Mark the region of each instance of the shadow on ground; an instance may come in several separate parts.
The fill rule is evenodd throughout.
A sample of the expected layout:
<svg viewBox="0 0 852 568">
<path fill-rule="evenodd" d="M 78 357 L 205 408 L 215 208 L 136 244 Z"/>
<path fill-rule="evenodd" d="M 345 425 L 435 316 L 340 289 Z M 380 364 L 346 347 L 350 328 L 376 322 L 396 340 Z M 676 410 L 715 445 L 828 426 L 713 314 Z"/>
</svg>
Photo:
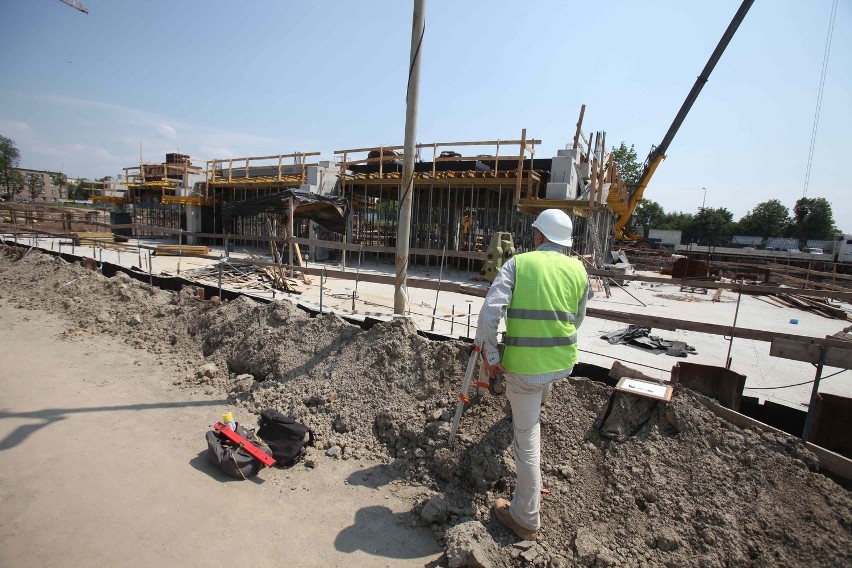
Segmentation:
<svg viewBox="0 0 852 568">
<path fill-rule="evenodd" d="M 41 420 L 42 423 L 21 425 L 7 435 L 0 443 L 0 451 L 12 448 L 24 442 L 30 435 L 53 423 L 66 419 L 69 415 L 81 413 L 120 411 L 139 411 L 170 408 L 182 408 L 208 406 L 219 406 L 227 403 L 227 400 L 214 400 L 210 401 L 192 401 L 168 403 L 141 404 L 74 408 L 54 408 L 20 413 L 0 411 L 0 420 L 12 418 Z"/>
<path fill-rule="evenodd" d="M 350 553 L 360 550 L 368 554 L 387 558 L 408 559 L 433 556 L 442 553 L 443 549 L 433 538 L 430 530 L 423 527 L 409 527 L 405 525 L 412 520 L 411 513 L 395 513 L 385 506 L 370 506 L 358 509 L 352 524 L 340 532 L 335 540 L 335 548 L 340 552 Z M 431 538 L 411 538 L 408 531 L 416 531 L 422 537 L 427 535 Z"/>
</svg>

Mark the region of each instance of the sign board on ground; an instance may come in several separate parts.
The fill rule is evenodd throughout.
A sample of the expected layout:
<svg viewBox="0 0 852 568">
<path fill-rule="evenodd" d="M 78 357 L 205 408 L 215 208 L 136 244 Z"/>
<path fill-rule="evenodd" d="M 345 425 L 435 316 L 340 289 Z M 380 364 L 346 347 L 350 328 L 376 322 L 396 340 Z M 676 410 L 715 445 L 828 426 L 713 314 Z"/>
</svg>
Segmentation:
<svg viewBox="0 0 852 568">
<path fill-rule="evenodd" d="M 662 385 L 650 382 L 632 378 L 622 377 L 617 384 L 615 388 L 616 390 L 636 395 L 659 400 L 667 401 L 671 400 L 673 389 L 671 386 Z"/>
</svg>

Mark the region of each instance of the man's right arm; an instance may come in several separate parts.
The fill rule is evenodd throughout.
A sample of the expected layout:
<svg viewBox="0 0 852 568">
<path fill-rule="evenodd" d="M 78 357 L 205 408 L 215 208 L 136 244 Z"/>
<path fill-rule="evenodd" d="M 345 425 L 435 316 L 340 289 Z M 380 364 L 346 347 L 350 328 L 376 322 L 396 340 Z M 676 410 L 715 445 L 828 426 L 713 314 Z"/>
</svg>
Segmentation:
<svg viewBox="0 0 852 568">
<path fill-rule="evenodd" d="M 497 347 L 497 339 L 499 322 L 505 315 L 507 307 L 511 301 L 513 293 L 515 277 L 515 261 L 512 257 L 503 266 L 495 278 L 482 305 L 477 322 L 477 331 L 475 343 L 482 348 L 483 357 L 491 366 L 500 362 L 500 356 Z"/>
</svg>

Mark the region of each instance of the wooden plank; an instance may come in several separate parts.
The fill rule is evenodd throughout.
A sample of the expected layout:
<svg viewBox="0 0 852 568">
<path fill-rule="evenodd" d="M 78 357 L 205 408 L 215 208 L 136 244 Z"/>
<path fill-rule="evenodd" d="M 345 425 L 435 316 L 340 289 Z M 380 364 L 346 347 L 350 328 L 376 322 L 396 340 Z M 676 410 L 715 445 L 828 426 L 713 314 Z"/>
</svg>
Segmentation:
<svg viewBox="0 0 852 568">
<path fill-rule="evenodd" d="M 246 156 L 234 158 L 234 160 L 269 160 L 283 158 L 292 158 L 312 156 L 317 156 L 321 155 L 321 152 L 296 152 L 294 153 L 284 154 L 264 156 Z"/>
<path fill-rule="evenodd" d="M 521 140 L 500 140 L 476 141 L 423 143 L 417 144 L 414 148 L 427 148 L 435 146 L 440 147 L 482 146 L 488 145 L 493 146 L 499 143 L 503 145 L 510 145 L 530 143 L 541 144 L 541 140 L 535 139 L 530 140 L 525 139 Z M 401 145 L 399 146 L 393 146 L 371 147 L 353 149 L 339 150 L 335 150 L 333 154 L 338 154 L 377 151 L 381 148 L 392 150 L 401 150 L 405 147 Z"/>
<path fill-rule="evenodd" d="M 722 418 L 741 428 L 754 428 L 766 432 L 773 432 L 786 437 L 792 437 L 787 433 L 749 417 L 719 405 L 716 401 L 706 397 L 698 396 L 698 400 L 707 408 Z M 852 481 L 852 460 L 809 442 L 804 446 L 816 455 L 822 468 L 845 479 Z"/>
<path fill-rule="evenodd" d="M 575 149 L 578 148 L 579 141 L 582 131 L 582 126 L 586 105 L 582 103 L 581 107 L 578 120 L 576 126 L 575 135 L 573 139 L 573 146 Z"/>
<path fill-rule="evenodd" d="M 772 295 L 781 293 L 835 299 L 852 300 L 852 291 L 817 290 L 793 288 L 784 288 L 776 286 L 756 285 L 742 285 L 743 294 L 768 294 Z M 679 279 L 663 277 L 645 276 L 627 274 L 623 275 L 619 274 L 619 279 L 643 282 L 662 283 L 680 286 L 696 286 L 711 289 L 721 289 L 740 290 L 740 284 L 736 282 L 719 282 L 696 279 Z M 594 276 L 612 276 L 612 272 L 599 269 L 588 268 L 587 273 Z"/>
<path fill-rule="evenodd" d="M 294 246 L 295 258 L 299 267 L 304 267 L 304 263 L 300 248 L 298 243 L 294 243 Z"/>
<path fill-rule="evenodd" d="M 847 319 L 849 314 L 847 311 L 841 308 L 829 305 L 825 300 L 811 298 L 804 296 L 800 296 L 796 298 L 805 304 L 809 307 L 837 319 Z"/>
<path fill-rule="evenodd" d="M 813 341 L 803 342 L 777 338 L 772 341 L 770 348 L 770 356 L 819 364 L 821 355 L 821 346 Z M 847 369 L 852 368 L 852 347 L 842 347 L 835 345 L 827 346 L 824 365 L 832 367 Z"/>
<path fill-rule="evenodd" d="M 525 127 L 522 131 L 522 135 L 520 145 L 519 158 L 517 172 L 517 178 L 513 205 L 518 205 L 521 198 L 523 163 L 525 155 L 526 135 L 526 130 Z"/>
<path fill-rule="evenodd" d="M 643 325 L 649 327 L 670 330 L 681 330 L 727 336 L 731 334 L 732 329 L 730 325 L 713 324 L 701 322 L 693 322 L 680 319 L 616 311 L 592 307 L 587 307 L 587 316 L 633 324 Z M 738 327 L 734 331 L 737 339 L 749 339 L 771 343 L 776 337 L 793 341 L 807 342 L 812 341 L 818 345 L 831 345 L 830 340 L 825 338 L 815 338 L 793 334 Z"/>
<path fill-rule="evenodd" d="M 613 311 L 589 306 L 586 312 L 586 316 L 596 317 L 613 321 L 620 321 L 624 323 L 631 324 L 642 325 L 648 327 L 673 331 L 680 329 L 685 329 L 691 331 L 699 331 L 711 334 L 714 324 L 701 324 L 699 329 L 693 329 L 682 326 L 692 324 L 695 322 L 684 322 L 680 320 L 655 316 Z M 730 332 L 730 326 L 725 326 L 725 333 Z"/>
<path fill-rule="evenodd" d="M 156 256 L 168 256 L 191 255 L 199 255 L 201 256 L 209 254 L 209 248 L 204 245 L 159 245 L 154 248 Z"/>
<path fill-rule="evenodd" d="M 440 292 L 452 292 L 479 297 L 485 297 L 488 289 L 475 287 L 468 285 L 444 281 L 439 283 L 438 280 L 408 277 L 407 282 L 408 287 L 435 290 L 440 288 Z M 282 264 L 281 267 L 285 269 L 298 269 L 305 273 L 317 276 L 323 275 L 326 277 L 344 280 L 352 280 L 356 279 L 356 274 L 352 272 L 324 269 L 320 267 L 298 267 L 294 265 Z M 391 275 L 378 274 L 361 271 L 357 276 L 360 281 L 378 283 L 393 286 L 395 282 L 395 276 Z M 275 263 L 263 261 L 251 261 L 231 257 L 229 263 L 235 266 L 261 266 L 276 267 Z"/>
<path fill-rule="evenodd" d="M 386 247 L 345 243 L 298 237 L 294 237 L 293 242 L 299 244 L 316 246 L 352 252 L 395 253 L 396 249 L 393 247 Z M 440 256 L 444 254 L 449 258 L 461 258 L 479 260 L 485 260 L 488 253 L 477 251 L 449 251 L 443 252 L 435 249 L 413 248 L 409 250 L 411 255 L 427 255 Z"/>
</svg>

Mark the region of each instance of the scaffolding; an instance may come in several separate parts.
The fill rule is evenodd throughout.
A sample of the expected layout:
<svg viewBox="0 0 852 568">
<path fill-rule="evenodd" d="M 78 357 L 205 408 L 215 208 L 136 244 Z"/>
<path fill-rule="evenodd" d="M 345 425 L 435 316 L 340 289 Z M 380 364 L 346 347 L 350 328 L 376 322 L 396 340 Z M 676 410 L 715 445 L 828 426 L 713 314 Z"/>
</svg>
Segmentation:
<svg viewBox="0 0 852 568">
<path fill-rule="evenodd" d="M 317 172 L 317 187 L 323 186 L 325 171 L 317 161 L 308 163 L 308 159 L 320 156 L 321 152 L 295 152 L 291 153 L 210 160 L 206 162 L 205 183 L 207 200 L 215 204 L 205 222 L 213 232 L 232 235 L 234 244 L 251 245 L 257 242 L 253 237 L 276 237 L 280 227 L 289 227 L 289 215 L 272 212 L 263 213 L 246 217 L 234 217 L 227 227 L 222 226 L 222 207 L 237 202 L 263 197 L 287 190 L 310 186 L 312 168 Z M 308 238 L 310 230 L 308 222 L 304 220 L 297 220 L 292 228 L 294 237 Z"/>
<path fill-rule="evenodd" d="M 319 162 L 320 152 L 302 152 L 208 160 L 203 172 L 186 156 L 171 153 L 164 164 L 145 164 L 125 169 L 125 179 L 135 203 L 136 223 L 181 229 L 182 207 L 198 207 L 204 237 L 250 246 L 277 236 L 279 228 L 287 228 L 287 237 L 324 253 L 337 250 L 345 266 L 345 251 L 374 254 L 377 260 L 394 257 L 399 226 L 399 205 L 402 186 L 402 146 L 374 146 L 334 151 L 334 162 Z M 614 216 L 627 212 L 629 196 L 612 153 L 606 150 L 606 132 L 583 133 L 583 105 L 572 141 L 558 155 L 562 169 L 556 168 L 556 157 L 536 158 L 541 141 L 528 136 L 525 128 L 516 139 L 420 143 L 416 145 L 410 239 L 410 262 L 428 267 L 446 262 L 461 270 L 476 271 L 486 258 L 489 242 L 497 232 L 511 232 L 518 253 L 532 249 L 532 219 L 544 209 L 557 208 L 567 212 L 574 220 L 574 251 L 598 268 L 609 261 L 603 254 L 612 248 Z M 345 233 L 339 234 L 320 227 L 306 219 L 292 219 L 274 207 L 254 215 L 231 217 L 223 227 L 222 208 L 240 202 L 259 199 L 289 190 L 298 190 L 346 198 L 349 204 Z M 559 172 L 571 171 L 571 181 L 550 179 Z M 561 193 L 551 193 L 551 185 L 560 185 Z M 566 152 L 570 154 L 570 169 L 565 169 Z M 190 177 L 200 180 L 190 186 Z"/>
<path fill-rule="evenodd" d="M 411 262 L 428 266 L 439 263 L 443 257 L 467 270 L 478 270 L 491 237 L 497 232 L 511 232 L 522 242 L 528 242 L 531 218 L 516 209 L 519 199 L 538 195 L 545 174 L 544 164 L 535 161 L 535 147 L 542 141 L 527 138 L 523 129 L 520 139 L 422 143 L 416 145 L 418 155 L 414 173 L 414 190 L 411 223 Z M 388 248 L 386 252 L 376 252 L 377 256 L 394 254 L 398 224 L 398 212 L 402 178 L 402 146 L 378 146 L 374 147 L 339 150 L 334 152 L 340 170 L 338 192 L 350 201 L 352 214 L 347 238 L 351 243 L 371 247 Z M 476 155 L 463 155 L 459 150 L 467 152 L 472 148 L 478 149 Z M 424 155 L 432 160 L 424 162 Z"/>
<path fill-rule="evenodd" d="M 138 166 L 124 168 L 124 182 L 128 189 L 128 194 L 125 199 L 132 204 L 129 222 L 156 227 L 183 230 L 187 228 L 183 214 L 185 205 L 205 204 L 207 197 L 189 182 L 193 176 L 200 176 L 202 168 L 192 165 L 191 157 L 178 154 L 166 154 L 166 162 L 158 164 L 140 162 Z M 115 205 L 127 205 L 116 201 Z"/>
</svg>

